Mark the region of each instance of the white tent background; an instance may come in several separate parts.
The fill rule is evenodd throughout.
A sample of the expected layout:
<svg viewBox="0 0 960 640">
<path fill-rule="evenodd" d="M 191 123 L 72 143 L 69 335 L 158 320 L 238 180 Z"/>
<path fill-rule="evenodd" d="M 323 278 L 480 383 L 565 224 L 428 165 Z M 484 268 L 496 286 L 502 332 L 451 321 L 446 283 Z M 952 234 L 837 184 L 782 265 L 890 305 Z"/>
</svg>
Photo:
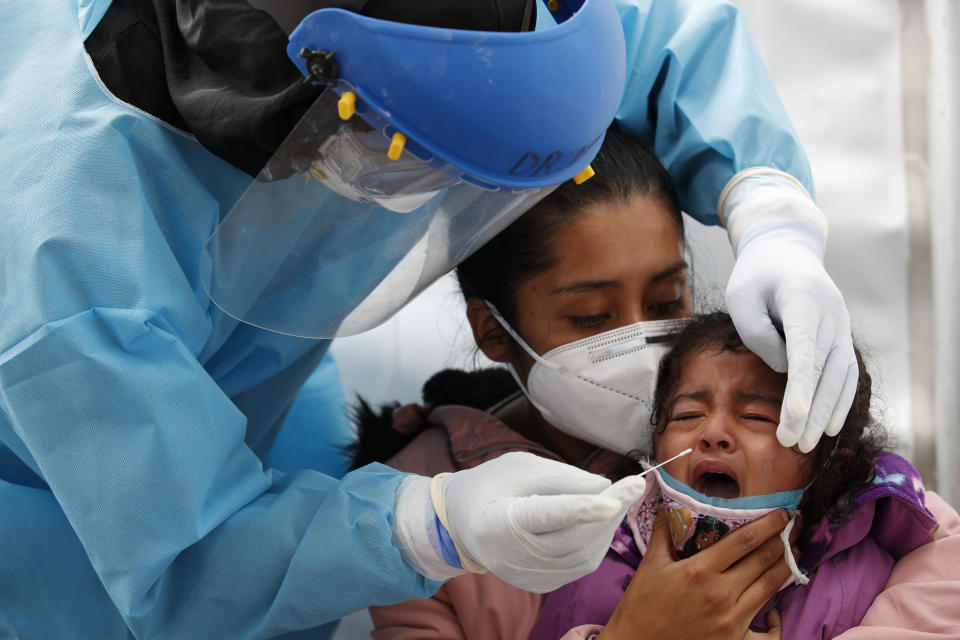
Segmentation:
<svg viewBox="0 0 960 640">
<path fill-rule="evenodd" d="M 960 233 L 954 205 L 960 198 L 958 79 L 960 75 L 960 6 L 949 0 L 738 0 L 740 6 L 807 151 L 815 178 L 819 204 L 831 219 L 826 265 L 847 299 L 856 337 L 863 346 L 874 381 L 874 410 L 895 437 L 895 448 L 918 466 L 927 484 L 956 507 L 960 505 L 959 452 L 956 418 L 960 409 L 958 330 L 960 326 L 957 249 Z M 333 349 L 349 400 L 358 394 L 373 402 L 418 401 L 422 382 L 444 367 L 468 368 L 483 363 L 472 342 L 455 282 L 450 276 L 435 284 L 386 324 L 362 335 L 335 341 Z M 694 268 L 702 289 L 721 291 L 733 261 L 724 230 L 704 227 L 688 219 L 688 233 L 694 253 Z M 369 619 L 363 611 L 344 620 L 336 639 L 368 637 Z"/>
</svg>

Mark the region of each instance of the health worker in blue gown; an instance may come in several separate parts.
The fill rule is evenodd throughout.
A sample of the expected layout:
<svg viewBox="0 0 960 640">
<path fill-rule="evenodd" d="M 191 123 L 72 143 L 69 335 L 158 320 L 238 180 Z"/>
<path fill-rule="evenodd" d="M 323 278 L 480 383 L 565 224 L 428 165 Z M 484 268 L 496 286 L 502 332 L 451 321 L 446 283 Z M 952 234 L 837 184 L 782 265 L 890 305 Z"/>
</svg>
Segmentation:
<svg viewBox="0 0 960 640">
<path fill-rule="evenodd" d="M 372 0 L 259 2 L 257 8 L 240 0 L 10 0 L 0 3 L 0 425 L 0 636 L 54 638 L 288 638 L 370 605 L 430 596 L 449 577 L 484 569 L 521 588 L 546 592 L 593 570 L 643 478 L 610 481 L 553 461 L 517 454 L 444 477 L 421 478 L 373 465 L 335 479 L 312 469 L 280 471 L 265 464 L 296 393 L 322 360 L 332 338 L 374 327 L 562 182 L 589 180 L 592 160 L 612 119 L 654 148 L 675 179 L 684 209 L 704 222 L 725 225 L 737 256 L 727 302 L 745 342 L 779 371 L 791 365 L 779 437 L 806 450 L 841 425 L 857 384 L 848 318 L 841 296 L 822 267 L 827 222 L 816 206 L 806 158 L 737 10 L 724 2 L 681 0 L 557 0 L 548 7 L 525 0 Z"/>
</svg>

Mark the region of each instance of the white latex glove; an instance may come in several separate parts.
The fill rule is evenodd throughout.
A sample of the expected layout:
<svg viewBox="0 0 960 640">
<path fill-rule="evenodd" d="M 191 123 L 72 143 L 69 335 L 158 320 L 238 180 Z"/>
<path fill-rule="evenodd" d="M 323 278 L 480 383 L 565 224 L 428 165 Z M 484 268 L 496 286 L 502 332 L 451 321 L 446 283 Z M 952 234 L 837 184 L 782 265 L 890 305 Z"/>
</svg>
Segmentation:
<svg viewBox="0 0 960 640">
<path fill-rule="evenodd" d="M 826 218 L 796 178 L 769 168 L 754 168 L 738 173 L 726 186 L 718 204 L 718 213 L 727 230 L 737 258 L 726 291 L 726 305 L 744 344 L 776 371 L 788 373 L 788 377 L 777 435 L 783 446 L 797 445 L 806 453 L 815 447 L 823 433 L 833 436 L 841 430 L 856 392 L 858 373 L 847 309 L 841 293 L 824 269 L 823 257 L 827 233 Z"/>
<path fill-rule="evenodd" d="M 629 506 L 642 495 L 646 485 L 642 477 L 630 476 L 614 484 L 605 478 L 562 463 L 521 452 L 512 452 L 468 470 L 438 476 L 433 479 L 414 477 L 406 479 L 400 488 L 394 526 L 395 539 L 410 563 L 428 578 L 444 579 L 464 572 L 436 560 L 441 557 L 437 547 L 433 512 L 444 523 L 455 545 L 464 569 L 474 572 L 490 571 L 509 584 L 532 592 L 548 592 L 590 573 L 598 566 Z M 421 525 L 425 511 L 421 505 L 425 490 L 432 508 L 426 513 L 428 522 Z"/>
</svg>

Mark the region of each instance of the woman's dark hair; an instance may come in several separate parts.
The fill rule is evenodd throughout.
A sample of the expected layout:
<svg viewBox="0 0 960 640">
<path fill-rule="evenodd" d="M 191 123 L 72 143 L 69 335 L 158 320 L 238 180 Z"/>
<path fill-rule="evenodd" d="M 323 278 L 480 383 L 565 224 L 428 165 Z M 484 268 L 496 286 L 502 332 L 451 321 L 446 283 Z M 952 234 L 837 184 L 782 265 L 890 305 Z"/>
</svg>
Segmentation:
<svg viewBox="0 0 960 640">
<path fill-rule="evenodd" d="M 597 175 L 579 185 L 570 180 L 561 185 L 464 261 L 456 271 L 464 299 L 482 298 L 495 305 L 508 323 L 515 324 L 517 290 L 527 280 L 549 269 L 557 258 L 552 249 L 555 234 L 574 220 L 588 207 L 597 203 L 626 201 L 636 195 L 649 196 L 667 206 L 682 242 L 684 229 L 678 197 L 666 170 L 656 157 L 637 140 L 614 125 L 608 129 L 600 150 L 591 163 Z M 510 374 L 501 368 L 469 372 L 446 370 L 434 375 L 424 387 L 424 402 L 429 405 L 460 404 L 486 409 L 519 389 Z M 394 404 L 375 409 L 359 397 L 351 412 L 359 437 L 347 450 L 355 468 L 369 462 L 386 460 L 417 436 L 419 429 L 400 433 L 391 428 Z M 473 389 L 469 398 L 463 398 L 465 385 Z"/>
<path fill-rule="evenodd" d="M 799 508 L 803 518 L 805 533 L 818 524 L 828 512 L 832 518 L 841 519 L 855 508 L 854 490 L 873 480 L 875 456 L 886 446 L 886 436 L 881 426 L 874 421 L 870 412 L 871 378 L 864 365 L 860 350 L 856 349 L 859 378 L 854 400 L 840 433 L 833 437 L 823 437 L 816 448 L 806 455 L 814 479 L 804 493 Z M 696 316 L 676 337 L 671 350 L 661 362 L 657 382 L 651 419 L 656 426 L 656 436 L 664 430 L 669 410 L 668 400 L 692 356 L 703 352 L 746 351 L 729 315 L 723 311 Z"/>
<path fill-rule="evenodd" d="M 648 196 L 666 205 L 683 243 L 684 229 L 679 200 L 669 175 L 657 158 L 636 139 L 613 124 L 608 130 L 600 151 L 591 163 L 597 175 L 578 186 L 572 181 L 565 182 L 460 264 L 456 271 L 464 299 L 479 298 L 491 302 L 510 325 L 516 326 L 517 291 L 524 282 L 551 268 L 558 258 L 553 249 L 554 238 L 557 232 L 570 224 L 591 205 L 608 202 L 624 202 L 637 195 Z"/>
</svg>

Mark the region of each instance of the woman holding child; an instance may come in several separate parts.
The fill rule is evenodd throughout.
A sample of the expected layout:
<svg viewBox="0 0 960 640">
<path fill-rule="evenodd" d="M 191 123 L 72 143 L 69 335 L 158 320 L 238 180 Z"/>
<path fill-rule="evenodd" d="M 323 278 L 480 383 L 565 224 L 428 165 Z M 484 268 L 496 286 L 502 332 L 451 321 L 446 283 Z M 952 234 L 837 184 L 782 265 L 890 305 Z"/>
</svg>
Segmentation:
<svg viewBox="0 0 960 640">
<path fill-rule="evenodd" d="M 657 160 L 629 136 L 612 129 L 594 163 L 598 176 L 578 187 L 565 184 L 461 265 L 457 272 L 467 303 L 467 315 L 479 350 L 510 369 L 475 373 L 441 372 L 424 387 L 426 407 L 411 405 L 376 417 L 363 407 L 356 466 L 378 458 L 401 470 L 430 475 L 469 468 L 513 451 L 527 451 L 615 479 L 637 471 L 627 453 L 666 459 L 680 450 L 669 444 L 679 431 L 674 423 L 695 422 L 693 408 L 680 416 L 676 397 L 659 388 L 652 406 L 659 364 L 672 336 L 693 312 L 680 209 L 669 178 Z M 583 638 L 602 630 L 601 639 L 788 637 L 789 628 L 781 629 L 777 610 L 765 605 L 794 574 L 779 537 L 784 521 L 779 508 L 685 561 L 671 559 L 666 522 L 647 527 L 639 551 L 626 523 L 617 533 L 623 555 L 616 555 L 616 542 L 598 571 L 548 596 L 517 590 L 488 573 L 450 579 L 433 598 L 371 609 L 376 639 L 435 638 L 517 639 L 528 638 Z M 825 504 L 854 500 L 855 490 L 871 479 L 877 444 L 860 438 L 869 418 L 869 378 L 863 370 L 851 417 L 855 427 L 841 433 L 843 445 L 828 437 L 810 454 L 783 447 L 776 439 L 786 375 L 774 372 L 739 344 L 733 355 L 749 354 L 751 378 L 729 374 L 742 382 L 763 381 L 769 389 L 751 401 L 748 424 L 764 445 L 741 457 L 742 467 L 719 466 L 708 479 L 688 474 L 705 459 L 698 447 L 729 449 L 735 440 L 687 432 L 680 439 L 696 453 L 667 465 L 664 476 L 648 476 L 647 499 L 656 504 L 662 480 L 668 473 L 714 497 L 764 496 L 816 484 L 822 503 L 799 502 L 804 521 L 800 545 L 808 543 L 825 514 Z M 909 543 L 890 554 L 887 570 L 898 560 L 913 568 L 905 574 L 894 572 L 890 593 L 882 593 L 863 621 L 889 619 L 904 598 L 924 612 L 895 631 L 902 637 L 960 623 L 931 617 L 932 608 L 909 600 L 938 577 L 935 557 L 949 551 L 960 557 L 960 523 L 955 512 L 930 493 L 924 506 L 922 490 L 916 497 L 917 527 Z M 858 637 L 860 619 L 887 578 L 871 583 L 875 593 L 861 601 L 844 639 Z M 651 411 L 661 418 L 654 441 Z M 772 460 L 781 475 L 763 472 Z"/>
</svg>

